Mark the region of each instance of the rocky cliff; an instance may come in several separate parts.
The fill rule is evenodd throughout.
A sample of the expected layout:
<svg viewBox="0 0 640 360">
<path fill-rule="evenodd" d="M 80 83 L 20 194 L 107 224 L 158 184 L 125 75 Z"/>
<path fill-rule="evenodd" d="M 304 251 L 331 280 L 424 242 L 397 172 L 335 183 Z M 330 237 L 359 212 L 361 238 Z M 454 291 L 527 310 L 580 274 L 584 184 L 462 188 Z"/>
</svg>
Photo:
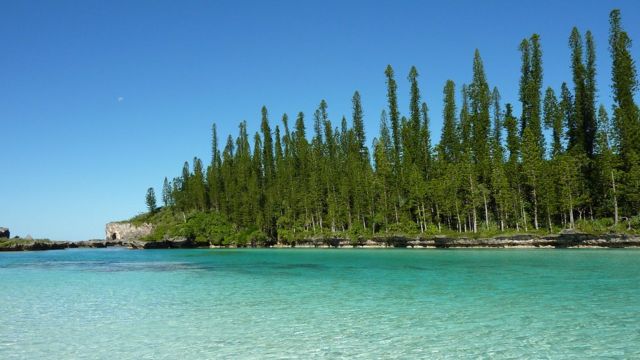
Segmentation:
<svg viewBox="0 0 640 360">
<path fill-rule="evenodd" d="M 124 222 L 112 222 L 105 225 L 105 236 L 106 240 L 136 240 L 148 235 L 153 231 L 153 224 L 144 223 L 140 225 L 134 225 L 130 223 Z"/>
</svg>

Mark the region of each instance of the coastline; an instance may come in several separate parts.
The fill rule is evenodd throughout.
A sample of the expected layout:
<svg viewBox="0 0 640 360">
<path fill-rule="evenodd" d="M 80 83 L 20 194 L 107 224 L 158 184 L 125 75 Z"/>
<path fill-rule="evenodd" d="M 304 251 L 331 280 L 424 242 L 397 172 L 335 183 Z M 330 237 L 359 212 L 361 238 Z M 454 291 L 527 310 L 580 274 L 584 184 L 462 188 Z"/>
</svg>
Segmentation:
<svg viewBox="0 0 640 360">
<path fill-rule="evenodd" d="M 253 243 L 244 245 L 214 245 L 198 243 L 184 238 L 167 239 L 162 241 L 142 241 L 138 239 L 67 241 L 12 239 L 0 244 L 0 252 L 13 251 L 30 251 L 59 250 L 79 248 L 96 248 L 119 247 L 138 250 L 149 249 L 184 249 L 207 248 L 353 248 L 381 248 L 438 249 L 490 248 L 511 249 L 540 248 L 556 249 L 579 248 L 640 248 L 640 235 L 606 234 L 599 235 L 578 233 L 563 234 L 542 236 L 526 234 L 485 238 L 474 238 L 462 237 L 458 238 L 442 236 L 424 237 L 393 236 L 372 238 L 355 242 L 349 239 L 341 238 L 323 238 L 319 237 L 306 239 L 299 241 L 294 244 L 278 243 L 268 246 Z"/>
</svg>

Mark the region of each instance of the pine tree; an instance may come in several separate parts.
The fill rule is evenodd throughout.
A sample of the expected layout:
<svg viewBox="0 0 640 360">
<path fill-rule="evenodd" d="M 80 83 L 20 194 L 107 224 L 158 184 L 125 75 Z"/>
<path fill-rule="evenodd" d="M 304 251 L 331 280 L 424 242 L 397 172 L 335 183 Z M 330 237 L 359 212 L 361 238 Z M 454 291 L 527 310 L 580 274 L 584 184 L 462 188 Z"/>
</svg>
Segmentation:
<svg viewBox="0 0 640 360">
<path fill-rule="evenodd" d="M 162 199 L 165 207 L 172 205 L 171 194 L 172 189 L 167 177 L 165 177 L 163 183 Z"/>
<path fill-rule="evenodd" d="M 574 105 L 573 96 L 567 84 L 564 81 L 561 86 L 561 99 L 559 104 L 561 112 L 563 117 L 563 124 L 566 128 L 565 137 L 567 141 L 567 149 L 571 149 L 578 141 L 578 132 L 579 130 L 575 119 L 574 112 Z"/>
<path fill-rule="evenodd" d="M 459 167 L 456 172 L 459 178 L 457 182 L 460 186 L 459 190 L 462 208 L 461 211 L 465 219 L 463 226 L 465 233 L 469 229 L 475 233 L 477 230 L 477 216 L 476 199 L 478 195 L 477 188 L 476 172 L 474 168 L 473 149 L 474 145 L 473 138 L 473 125 L 469 107 L 470 99 L 470 92 L 467 86 L 463 84 L 461 92 L 463 100 L 460 114 L 459 131 L 461 135 L 461 146 Z"/>
<path fill-rule="evenodd" d="M 551 157 L 555 158 L 563 152 L 562 140 L 563 130 L 563 115 L 561 107 L 552 88 L 548 87 L 545 92 L 544 103 L 544 121 L 545 127 L 552 130 L 552 144 Z"/>
<path fill-rule="evenodd" d="M 502 113 L 500 103 L 500 94 L 497 88 L 493 88 L 491 99 L 492 97 L 494 125 L 494 131 L 490 142 L 491 146 L 491 183 L 495 200 L 497 217 L 500 224 L 500 230 L 503 232 L 507 224 L 509 209 L 511 202 L 511 193 L 509 189 L 509 185 L 507 175 L 505 171 L 504 160 L 504 150 L 502 144 Z"/>
<path fill-rule="evenodd" d="M 529 87 L 531 83 L 531 58 L 530 60 L 531 53 L 529 40 L 525 38 L 521 42 L 519 47 L 521 54 L 521 74 L 519 90 L 519 97 L 522 104 L 521 127 L 520 132 L 520 136 L 522 136 L 526 127 L 527 127 L 530 116 L 531 108 L 529 92 Z"/>
<path fill-rule="evenodd" d="M 352 98 L 353 120 L 353 126 L 357 147 L 358 145 L 358 151 L 364 159 L 367 157 L 368 150 L 366 146 L 366 140 L 364 127 L 363 120 L 363 112 L 360 95 L 356 90 Z"/>
<path fill-rule="evenodd" d="M 412 66 L 408 76 L 408 79 L 410 83 L 410 116 L 406 131 L 404 132 L 403 141 L 403 148 L 404 160 L 409 164 L 413 164 L 420 163 L 420 157 L 421 153 L 419 147 L 419 138 L 421 125 L 420 102 L 420 94 L 417 80 L 418 74 L 415 66 Z"/>
<path fill-rule="evenodd" d="M 612 214 L 614 218 L 614 224 L 617 225 L 619 220 L 619 216 L 617 186 L 618 171 L 616 171 L 617 163 L 617 158 L 611 146 L 611 135 L 612 131 L 610 121 L 607 113 L 603 105 L 601 105 L 598 112 L 597 154 L 597 165 L 599 177 L 599 183 L 601 187 L 600 193 L 605 204 L 604 210 L 605 214 Z"/>
<path fill-rule="evenodd" d="M 546 162 L 543 175 L 547 213 L 547 219 L 549 223 L 549 228 L 552 229 L 551 217 L 557 217 L 560 209 L 561 188 L 559 184 L 561 183 L 560 164 L 560 156 L 564 153 L 562 141 L 563 135 L 563 122 L 564 118 L 562 101 L 559 103 L 552 88 L 548 87 L 546 90 L 544 100 L 544 123 L 546 128 L 552 130 L 552 143 L 550 156 L 550 160 Z M 568 91 L 563 83 L 563 92 Z"/>
<path fill-rule="evenodd" d="M 219 213 L 220 209 L 220 205 L 221 201 L 220 197 L 222 193 L 222 179 L 220 174 L 222 161 L 220 152 L 218 148 L 218 141 L 216 125 L 215 122 L 212 126 L 212 160 L 210 165 L 207 170 L 208 201 L 209 206 Z"/>
<path fill-rule="evenodd" d="M 421 109 L 422 124 L 420 134 L 420 148 L 422 152 L 421 159 L 425 177 L 429 178 L 430 171 L 432 159 L 432 150 L 431 135 L 429 127 L 430 127 L 429 110 L 426 102 L 422 102 Z"/>
<path fill-rule="evenodd" d="M 147 191 L 146 196 L 146 203 L 149 213 L 153 213 L 155 212 L 157 207 L 156 204 L 156 199 L 154 190 L 151 186 Z"/>
<path fill-rule="evenodd" d="M 451 80 L 447 80 L 446 84 L 443 91 L 444 95 L 443 118 L 443 122 L 442 133 L 439 146 L 444 161 L 450 163 L 458 161 L 459 157 L 460 141 L 458 135 L 458 126 L 456 118 L 455 89 L 455 83 Z"/>
<path fill-rule="evenodd" d="M 491 95 L 484 71 L 483 63 L 477 48 L 474 55 L 473 68 L 473 80 L 469 87 L 469 91 L 472 128 L 473 157 L 475 162 L 475 173 L 478 183 L 479 195 L 481 195 L 483 204 L 485 228 L 489 228 L 488 195 L 489 183 L 491 178 L 489 137 L 490 129 L 490 111 Z"/>
<path fill-rule="evenodd" d="M 262 156 L 264 160 L 264 170 L 265 180 L 269 186 L 273 180 L 275 171 L 275 166 L 273 152 L 273 140 L 270 125 L 269 127 L 268 113 L 267 109 L 264 105 L 261 110 L 262 116 L 261 125 L 261 129 L 263 140 L 263 152 Z"/>
<path fill-rule="evenodd" d="M 614 104 L 613 109 L 613 122 L 617 130 L 616 139 L 622 161 L 622 169 L 625 174 L 621 190 L 624 194 L 624 212 L 630 214 L 639 212 L 640 206 L 640 112 L 634 100 L 634 95 L 638 87 L 636 67 L 630 51 L 631 41 L 626 31 L 622 30 L 620 11 L 616 9 L 610 13 L 610 25 L 609 48 L 612 60 L 612 83 Z"/>
<path fill-rule="evenodd" d="M 393 68 L 386 66 L 387 108 L 382 111 L 378 136 L 368 148 L 366 141 L 362 103 L 359 92 L 353 93 L 351 123 L 344 117 L 336 128 L 329 119 L 326 101 L 322 100 L 313 114 L 313 134 L 307 140 L 304 114 L 300 111 L 290 132 L 287 114 L 283 115 L 281 124 L 271 128 L 266 107 L 261 107 L 261 127 L 250 142 L 246 122 L 240 122 L 238 137 L 228 136 L 224 150 L 219 151 L 216 125 L 212 124 L 211 163 L 205 170 L 199 158 L 184 163 L 181 176 L 163 182 L 162 201 L 171 214 L 185 223 L 205 212 L 216 211 L 211 216 L 229 221 L 238 239 L 250 232 L 252 241 L 265 236 L 271 240 L 291 243 L 299 239 L 331 232 L 335 237 L 347 236 L 356 241 L 381 233 L 429 233 L 447 228 L 461 232 L 478 232 L 478 222 L 485 230 L 496 226 L 502 231 L 544 227 L 551 231 L 558 226 L 577 227 L 588 217 L 613 217 L 614 224 L 624 221 L 631 227 L 631 217 L 640 210 L 640 112 L 634 100 L 637 83 L 635 65 L 630 54 L 630 39 L 620 25 L 620 11 L 611 12 L 610 50 L 613 63 L 612 73 L 614 102 L 611 120 L 603 106 L 596 112 L 596 63 L 593 36 L 588 30 L 583 38 L 574 27 L 569 40 L 573 88 L 563 82 L 558 93 L 549 87 L 542 94 L 542 53 L 539 36 L 535 34 L 521 42 L 521 70 L 519 95 L 523 114 L 517 119 L 509 103 L 503 112 L 498 88 L 490 90 L 479 51 L 474 53 L 472 82 L 462 86 L 460 109 L 456 105 L 454 82 L 448 79 L 443 90 L 442 132 L 439 144 L 432 145 L 427 104 L 421 101 L 417 70 L 412 66 L 408 74 L 409 100 L 407 118 L 400 114 Z M 551 145 L 547 155 L 542 125 L 551 133 Z"/>
<path fill-rule="evenodd" d="M 192 193 L 192 197 L 194 201 L 195 208 L 201 211 L 207 210 L 207 199 L 204 170 L 203 167 L 202 162 L 199 158 L 195 157 L 193 161 L 194 173 L 190 180 L 191 180 L 190 186 Z"/>
<path fill-rule="evenodd" d="M 525 182 L 529 189 L 535 229 L 539 229 L 539 198 L 541 193 L 544 147 L 544 141 L 541 129 L 540 112 L 540 105 L 542 78 L 542 53 L 540 47 L 538 34 L 533 34 L 529 41 L 523 40 L 521 48 L 523 62 L 527 60 L 531 63 L 522 65 L 523 70 L 520 93 L 523 104 L 522 160 Z"/>
<path fill-rule="evenodd" d="M 522 224 L 527 229 L 526 215 L 524 211 L 524 205 L 520 172 L 521 145 L 521 138 L 519 135 L 519 123 L 517 118 L 512 114 L 512 105 L 507 102 L 503 124 L 507 133 L 506 140 L 507 148 L 509 152 L 509 156 L 505 166 L 505 172 L 507 176 L 511 190 L 514 195 L 512 205 L 512 212 L 514 215 L 514 221 L 517 231 Z"/>
<path fill-rule="evenodd" d="M 252 167 L 250 147 L 246 121 L 241 121 L 239 128 L 239 133 L 236 139 L 234 166 L 236 181 L 235 188 L 236 192 L 232 194 L 233 214 L 236 223 L 244 227 L 249 226 L 254 223 L 255 219 L 252 209 L 253 204 L 250 201 L 251 197 L 250 188 L 252 185 Z"/>
<path fill-rule="evenodd" d="M 588 30 L 585 34 L 586 54 L 585 52 L 586 62 L 584 67 L 585 71 L 585 77 L 583 106 L 582 113 L 585 148 L 586 155 L 591 159 L 593 158 L 596 139 L 597 123 L 595 106 L 596 92 L 597 91 L 595 78 L 596 74 L 595 61 L 595 45 L 591 32 Z"/>
<path fill-rule="evenodd" d="M 311 204 L 311 198 L 308 191 L 309 187 L 309 144 L 306 137 L 306 130 L 304 120 L 304 114 L 300 111 L 296 119 L 295 128 L 292 141 L 293 149 L 293 181 L 294 217 L 295 220 L 307 230 L 311 224 L 310 218 Z"/>
<path fill-rule="evenodd" d="M 236 208 L 232 195 L 237 194 L 238 184 L 237 185 L 238 179 L 235 173 L 235 149 L 233 137 L 229 134 L 222 156 L 223 161 L 221 167 L 221 181 L 224 196 L 221 196 L 221 208 L 231 222 L 235 222 L 234 212 Z"/>
<path fill-rule="evenodd" d="M 571 64 L 573 76 L 574 88 L 573 103 L 574 107 L 572 120 L 574 124 L 569 125 L 569 129 L 576 131 L 570 134 L 568 149 L 572 150 L 576 154 L 586 153 L 585 126 L 584 111 L 587 100 L 586 96 L 585 79 L 585 70 L 582 58 L 583 52 L 582 38 L 577 28 L 574 27 L 569 39 L 569 44 L 572 52 L 571 59 Z"/>
<path fill-rule="evenodd" d="M 266 181 L 265 176 L 265 166 L 263 156 L 263 145 L 261 136 L 256 132 L 254 136 L 253 154 L 251 158 L 250 179 L 248 186 L 249 190 L 250 213 L 256 227 L 269 235 L 271 232 L 271 227 L 270 210 L 267 202 L 265 188 Z"/>
<path fill-rule="evenodd" d="M 379 207 L 378 216 L 378 223 L 384 223 L 386 229 L 388 228 L 390 215 L 390 204 L 393 200 L 393 172 L 392 165 L 393 147 L 388 126 L 386 112 L 383 110 L 381 114 L 380 127 L 380 137 L 374 140 L 374 157 L 376 180 L 379 187 L 382 191 L 381 196 L 383 205 Z"/>
<path fill-rule="evenodd" d="M 394 152 L 394 161 L 397 162 L 400 156 L 400 129 L 399 116 L 397 97 L 397 86 L 394 77 L 394 72 L 391 66 L 389 64 L 385 70 L 385 74 L 387 79 L 387 97 L 389 110 L 389 114 L 391 122 L 392 140 Z"/>
</svg>

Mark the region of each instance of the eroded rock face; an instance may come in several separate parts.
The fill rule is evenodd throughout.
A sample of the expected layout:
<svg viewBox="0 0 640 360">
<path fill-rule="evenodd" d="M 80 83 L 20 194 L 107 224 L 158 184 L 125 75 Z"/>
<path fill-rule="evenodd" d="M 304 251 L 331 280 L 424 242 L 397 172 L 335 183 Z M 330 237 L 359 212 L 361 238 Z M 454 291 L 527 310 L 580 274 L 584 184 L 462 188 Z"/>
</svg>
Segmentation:
<svg viewBox="0 0 640 360">
<path fill-rule="evenodd" d="M 112 241 L 115 240 L 136 240 L 148 235 L 152 232 L 153 228 L 152 224 L 145 223 L 141 225 L 137 226 L 130 223 L 119 223 L 114 222 L 106 224 L 105 231 L 106 240 Z"/>
<path fill-rule="evenodd" d="M 0 238 L 10 238 L 10 232 L 8 228 L 0 227 Z"/>
</svg>

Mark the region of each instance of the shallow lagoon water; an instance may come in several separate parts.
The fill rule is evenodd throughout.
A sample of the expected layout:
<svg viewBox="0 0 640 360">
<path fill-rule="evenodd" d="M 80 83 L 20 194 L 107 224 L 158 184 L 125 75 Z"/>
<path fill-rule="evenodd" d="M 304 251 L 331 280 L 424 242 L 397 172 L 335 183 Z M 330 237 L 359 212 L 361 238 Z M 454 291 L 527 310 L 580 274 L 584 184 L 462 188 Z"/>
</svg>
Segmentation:
<svg viewBox="0 0 640 360">
<path fill-rule="evenodd" d="M 78 249 L 61 251 L 0 253 L 0 359 L 117 359 L 294 358 L 550 358 L 640 358 L 640 250 L 533 250 L 497 250 L 237 249 L 168 250 Z"/>
</svg>

